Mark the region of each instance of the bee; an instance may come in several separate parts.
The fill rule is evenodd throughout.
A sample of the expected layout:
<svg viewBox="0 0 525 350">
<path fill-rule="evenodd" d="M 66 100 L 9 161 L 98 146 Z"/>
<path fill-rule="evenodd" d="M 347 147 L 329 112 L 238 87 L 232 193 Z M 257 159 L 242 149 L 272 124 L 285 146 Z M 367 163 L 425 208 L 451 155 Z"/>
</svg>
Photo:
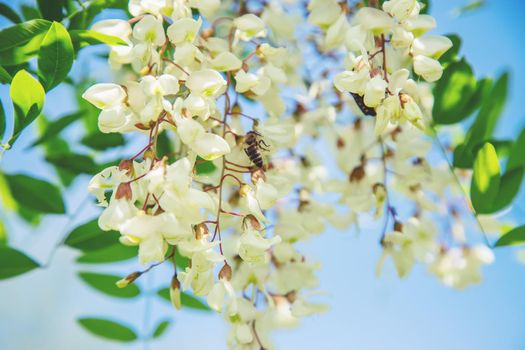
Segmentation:
<svg viewBox="0 0 525 350">
<path fill-rule="evenodd" d="M 357 105 L 360 109 L 365 115 L 373 116 L 375 117 L 376 116 L 376 112 L 374 108 L 368 107 L 364 102 L 364 98 L 358 94 L 354 93 L 351 93 Z"/>
<path fill-rule="evenodd" d="M 252 163 L 259 168 L 263 168 L 264 166 L 263 160 L 261 155 L 260 150 L 269 151 L 269 146 L 263 139 L 259 139 L 263 136 L 259 132 L 251 130 L 247 133 L 245 137 L 245 146 L 244 150 L 246 154 Z"/>
</svg>

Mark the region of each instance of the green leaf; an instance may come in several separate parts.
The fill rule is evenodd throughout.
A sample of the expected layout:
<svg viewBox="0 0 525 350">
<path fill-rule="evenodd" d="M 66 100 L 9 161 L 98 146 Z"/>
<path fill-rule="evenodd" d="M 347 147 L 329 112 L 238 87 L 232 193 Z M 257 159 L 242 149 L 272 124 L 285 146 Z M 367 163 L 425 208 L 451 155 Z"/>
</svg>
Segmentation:
<svg viewBox="0 0 525 350">
<path fill-rule="evenodd" d="M 499 192 L 500 180 L 500 167 L 495 148 L 490 143 L 486 143 L 478 152 L 474 163 L 471 190 L 471 199 L 474 208 L 478 214 L 483 214 L 492 213 L 493 211 L 494 202 Z"/>
<path fill-rule="evenodd" d="M 181 292 L 181 304 L 189 308 L 202 311 L 212 311 L 204 302 L 197 298 L 185 292 Z M 171 303 L 169 288 L 163 288 L 158 290 L 157 294 L 162 298 L 167 301 Z"/>
<path fill-rule="evenodd" d="M 61 214 L 65 213 L 64 203 L 59 189 L 54 185 L 42 180 L 25 175 L 19 174 L 15 175 L 4 175 L 13 198 L 21 204 L 29 209 L 44 213 L 57 214 Z"/>
<path fill-rule="evenodd" d="M 44 106 L 45 92 L 40 83 L 24 70 L 20 70 L 15 76 L 12 81 L 10 91 L 10 95 L 13 102 L 15 113 L 13 134 L 8 142 L 10 146 L 16 141 L 22 130 L 33 122 L 40 114 Z"/>
<path fill-rule="evenodd" d="M 494 85 L 488 96 L 484 100 L 475 122 L 470 129 L 467 135 L 467 139 L 466 143 L 474 147 L 474 146 L 483 142 L 491 137 L 500 116 L 503 111 L 507 97 L 509 74 L 504 72 L 499 78 Z"/>
<path fill-rule="evenodd" d="M 175 258 L 176 266 L 184 270 L 187 266 L 188 268 L 190 264 L 190 260 L 188 257 L 182 256 L 179 252 L 179 250 L 176 250 L 175 253 Z"/>
<path fill-rule="evenodd" d="M 114 275 L 101 274 L 88 272 L 80 272 L 79 277 L 87 284 L 98 291 L 103 293 L 114 297 L 125 298 L 133 298 L 140 295 L 140 291 L 136 284 L 131 283 L 126 288 L 120 288 L 116 286 L 116 282 L 120 280 L 121 277 Z"/>
<path fill-rule="evenodd" d="M 424 5 L 421 10 L 420 13 L 423 14 L 428 14 L 430 11 L 431 6 L 430 5 L 430 0 L 419 0 L 420 3 Z"/>
<path fill-rule="evenodd" d="M 516 168 L 508 171 L 501 177 L 498 194 L 493 205 L 492 211 L 495 212 L 499 211 L 505 208 L 511 204 L 519 192 L 523 180 L 524 172 L 523 168 Z"/>
<path fill-rule="evenodd" d="M 42 42 L 42 45 L 38 55 L 38 64 L 39 76 L 46 91 L 48 91 L 62 82 L 67 76 L 72 66 L 74 59 L 74 52 L 72 42 L 68 32 L 64 26 L 57 22 L 53 22 Z"/>
<path fill-rule="evenodd" d="M 508 232 L 502 235 L 498 240 L 495 245 L 495 247 L 500 247 L 518 245 L 525 244 L 525 226 L 521 226 L 515 228 Z"/>
<path fill-rule="evenodd" d="M 23 16 L 26 21 L 41 18 L 42 16 L 38 8 L 26 4 L 22 4 L 20 8 Z"/>
<path fill-rule="evenodd" d="M 98 220 L 94 219 L 77 227 L 69 233 L 64 243 L 66 245 L 83 251 L 84 252 L 94 251 L 118 244 L 120 235 L 117 231 L 105 231 L 101 230 L 98 224 Z"/>
<path fill-rule="evenodd" d="M 82 138 L 81 143 L 95 150 L 104 151 L 110 148 L 117 147 L 121 146 L 125 144 L 125 140 L 122 135 L 117 133 L 105 134 L 98 131 L 87 135 Z"/>
<path fill-rule="evenodd" d="M 66 170 L 74 174 L 96 174 L 99 170 L 98 166 L 90 156 L 73 153 L 65 153 L 63 154 L 50 154 L 45 157 L 46 161 L 58 167 Z"/>
<path fill-rule="evenodd" d="M 195 166 L 197 175 L 208 174 L 214 172 L 217 168 L 213 162 L 205 160 L 199 157 L 197 157 L 197 161 Z"/>
<path fill-rule="evenodd" d="M 155 339 L 160 337 L 164 334 L 171 322 L 170 320 L 163 320 L 165 321 L 161 321 L 156 327 L 151 337 Z"/>
<path fill-rule="evenodd" d="M 12 79 L 11 75 L 9 73 L 6 69 L 1 66 L 0 67 L 0 83 L 5 84 L 11 83 Z"/>
<path fill-rule="evenodd" d="M 509 152 L 509 156 L 507 164 L 507 170 L 515 169 L 521 167 L 525 167 L 525 156 L 524 158 L 525 150 L 525 127 L 521 132 L 519 136 Z"/>
<path fill-rule="evenodd" d="M 7 5 L 3 3 L 0 3 L 0 15 L 10 20 L 10 21 L 14 23 L 18 23 L 22 22 L 22 21 L 19 15 L 12 9 Z"/>
<path fill-rule="evenodd" d="M 476 90 L 476 80 L 471 67 L 464 58 L 460 61 L 451 63 L 445 70 L 442 78 L 437 83 L 434 89 L 435 99 L 433 110 L 433 115 L 434 121 L 438 124 L 452 124 L 457 123 L 469 116 L 467 113 L 469 109 L 469 104 Z"/>
<path fill-rule="evenodd" d="M 478 10 L 486 5 L 486 0 L 471 0 L 468 4 L 455 8 L 453 11 L 455 15 L 460 16 Z"/>
<path fill-rule="evenodd" d="M 85 252 L 81 257 L 77 258 L 77 262 L 81 263 L 98 264 L 117 262 L 128 260 L 137 256 L 137 248 L 133 247 L 125 246 L 119 243 L 105 248 L 99 249 L 93 251 Z"/>
<path fill-rule="evenodd" d="M 6 246 L 8 237 L 7 230 L 4 223 L 0 222 L 0 247 L 2 246 Z"/>
<path fill-rule="evenodd" d="M 48 20 L 55 21 L 60 21 L 64 18 L 63 11 L 63 0 L 37 0 L 40 11 L 43 17 Z"/>
<path fill-rule="evenodd" d="M 0 246 L 0 280 L 9 278 L 17 276 L 32 270 L 38 267 L 40 265 L 23 253 L 15 249 L 5 246 Z"/>
<path fill-rule="evenodd" d="M 96 15 L 98 15 L 102 10 L 110 8 L 116 8 L 121 9 L 127 11 L 128 0 L 91 0 L 82 10 L 77 12 L 71 16 L 69 29 L 84 29 L 90 25 Z"/>
<path fill-rule="evenodd" d="M 114 46 L 121 45 L 128 45 L 125 41 L 118 37 L 104 34 L 91 30 L 71 30 L 70 33 L 74 46 L 77 50 L 84 47 L 92 45 L 103 44 Z"/>
<path fill-rule="evenodd" d="M 83 110 L 67 115 L 47 124 L 43 133 L 30 147 L 33 147 L 40 144 L 44 143 L 49 140 L 53 138 L 57 135 L 63 130 L 70 125 L 76 121 L 82 118 L 84 111 Z"/>
<path fill-rule="evenodd" d="M 124 342 L 128 342 L 135 341 L 137 337 L 136 333 L 129 327 L 116 322 L 104 319 L 96 318 L 82 318 L 78 320 L 78 321 L 81 326 L 91 333 L 97 336 L 111 340 L 119 341 Z"/>
<path fill-rule="evenodd" d="M 26 62 L 37 54 L 40 48 L 41 42 L 43 41 L 45 34 L 51 25 L 51 22 L 41 19 L 36 19 L 14 25 L 0 31 L 0 43 L 2 43 L 0 50 L 0 64 L 4 66 L 10 66 Z"/>
<path fill-rule="evenodd" d="M 1 145 L 6 129 L 6 120 L 5 111 L 3 107 L 3 105 L 0 100 L 0 143 Z"/>
</svg>

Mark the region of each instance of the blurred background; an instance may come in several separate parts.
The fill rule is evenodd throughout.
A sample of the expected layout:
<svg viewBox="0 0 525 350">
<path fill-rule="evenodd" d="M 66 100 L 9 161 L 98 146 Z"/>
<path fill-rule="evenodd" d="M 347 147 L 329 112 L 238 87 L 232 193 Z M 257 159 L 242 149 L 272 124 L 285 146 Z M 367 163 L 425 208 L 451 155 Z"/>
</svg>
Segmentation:
<svg viewBox="0 0 525 350">
<path fill-rule="evenodd" d="M 320 272 L 321 289 L 328 294 L 324 299 L 332 307 L 328 313 L 305 319 L 298 328 L 277 332 L 275 338 L 277 348 L 289 350 L 326 348 L 332 350 L 354 349 L 455 350 L 525 350 L 525 266 L 519 262 L 519 251 L 511 249 L 496 250 L 496 263 L 484 270 L 484 284 L 461 291 L 448 289 L 429 276 L 423 268 L 416 268 L 410 276 L 403 280 L 398 279 L 389 265 L 381 279 L 375 278 L 374 271 L 380 251 L 377 241 L 378 229 L 364 226 L 360 233 L 330 231 L 303 244 L 302 251 L 314 260 L 323 262 Z M 36 229 L 6 212 L 0 212 L 0 219 L 7 224 L 10 245 L 20 248 L 46 267 L 0 283 L 0 350 L 177 349 L 226 349 L 225 339 L 228 328 L 220 316 L 212 313 L 184 310 L 176 312 L 168 303 L 155 296 L 157 289 L 166 285 L 171 273 L 161 267 L 143 277 L 139 282 L 147 296 L 130 300 L 105 297 L 82 283 L 77 276 L 78 270 L 103 271 L 124 276 L 138 267 L 134 261 L 101 267 L 95 266 L 84 268 L 74 263 L 78 252 L 66 247 L 53 248 L 72 228 L 95 217 L 98 212 L 87 195 L 86 186 L 90 176 L 80 176 L 65 195 L 69 217 L 47 216 Z M 495 76 L 506 68 L 512 73 L 510 96 L 497 136 L 515 135 L 525 124 L 523 105 L 525 97 L 525 48 L 523 39 L 525 2 L 521 0 L 489 0 L 484 6 L 458 16 L 456 9 L 467 4 L 466 0 L 434 0 L 430 13 L 438 19 L 438 34 L 459 33 L 463 40 L 462 51 L 475 69 L 477 76 Z M 123 344 L 103 340 L 90 335 L 75 322 L 78 317 L 104 316 L 132 326 L 140 334 L 149 333 L 161 320 L 172 319 L 173 323 L 165 334 L 156 341 Z M 27 148 L 35 139 L 34 131 L 27 130 L 12 151 L 6 153 L 0 164 L 2 170 L 8 173 L 25 173 L 51 178 L 53 173 L 37 151 L 28 152 Z M 45 110 L 52 117 L 75 111 L 74 98 L 70 90 L 59 86 L 48 95 Z M 84 52 L 73 67 L 78 72 L 89 72 L 99 81 L 109 79 L 104 61 L 90 59 L 90 52 Z M 524 217 L 525 194 L 522 190 L 513 210 L 505 215 L 505 220 Z M 0 96 L 7 114 L 11 113 L 8 88 L 4 84 L 0 89 Z M 76 128 L 71 128 L 67 137 L 76 138 Z M 127 150 L 120 150 L 122 156 L 132 154 Z M 0 21 L 2 28 L 9 24 L 5 21 Z"/>
</svg>

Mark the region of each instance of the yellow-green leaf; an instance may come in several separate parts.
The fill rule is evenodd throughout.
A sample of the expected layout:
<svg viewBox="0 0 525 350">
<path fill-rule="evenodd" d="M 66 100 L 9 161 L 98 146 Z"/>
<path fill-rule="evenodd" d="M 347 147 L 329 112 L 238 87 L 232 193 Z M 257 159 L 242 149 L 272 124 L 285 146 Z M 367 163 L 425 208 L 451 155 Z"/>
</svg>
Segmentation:
<svg viewBox="0 0 525 350">
<path fill-rule="evenodd" d="M 19 70 L 12 81 L 10 89 L 10 96 L 13 103 L 15 113 L 13 134 L 7 144 L 12 145 L 18 137 L 23 129 L 32 123 L 40 114 L 43 108 L 45 99 L 45 92 L 41 84 L 27 72 L 24 70 Z"/>
<path fill-rule="evenodd" d="M 493 145 L 489 143 L 485 143 L 483 147 L 478 152 L 474 162 L 472 183 L 471 186 L 471 198 L 473 206 L 477 213 L 481 214 L 485 214 L 493 212 L 494 202 L 498 194 L 500 183 L 500 167 L 496 151 Z"/>
</svg>

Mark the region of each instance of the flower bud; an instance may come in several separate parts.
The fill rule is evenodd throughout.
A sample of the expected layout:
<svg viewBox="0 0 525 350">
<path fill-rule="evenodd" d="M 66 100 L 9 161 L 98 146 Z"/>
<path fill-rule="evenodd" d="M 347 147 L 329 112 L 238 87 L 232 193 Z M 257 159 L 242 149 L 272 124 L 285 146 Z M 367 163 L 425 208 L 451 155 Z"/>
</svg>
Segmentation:
<svg viewBox="0 0 525 350">
<path fill-rule="evenodd" d="M 257 184 L 258 180 L 261 179 L 264 181 L 266 181 L 266 176 L 264 170 L 260 168 L 258 168 L 251 172 L 251 180 L 253 184 Z"/>
<path fill-rule="evenodd" d="M 218 276 L 220 280 L 221 279 L 224 279 L 228 281 L 231 281 L 232 275 L 232 270 L 231 266 L 227 263 L 225 262 L 224 266 L 221 269 Z"/>
<path fill-rule="evenodd" d="M 126 160 L 122 160 L 119 164 L 119 170 L 121 171 L 125 171 L 126 175 L 131 177 L 134 171 L 133 165 L 133 161 L 128 159 L 124 159 Z"/>
<path fill-rule="evenodd" d="M 181 298 L 180 283 L 177 278 L 177 275 L 175 274 L 172 279 L 170 287 L 170 298 L 172 305 L 178 310 L 182 309 L 181 308 Z"/>
<path fill-rule="evenodd" d="M 116 282 L 116 286 L 119 288 L 124 288 L 128 286 L 129 284 L 133 283 L 136 279 L 140 277 L 142 273 L 137 271 L 135 272 L 134 272 L 122 279 Z"/>
<path fill-rule="evenodd" d="M 118 187 L 115 196 L 116 199 L 120 199 L 124 198 L 127 200 L 131 200 L 132 198 L 132 191 L 130 183 L 126 182 L 123 182 L 125 183 L 121 183 Z"/>
<path fill-rule="evenodd" d="M 198 240 L 202 239 L 204 237 L 209 234 L 209 230 L 206 224 L 205 223 L 201 223 L 201 224 L 196 225 L 195 230 L 195 238 Z"/>
<path fill-rule="evenodd" d="M 262 227 L 260 223 L 254 215 L 250 214 L 247 214 L 243 220 L 243 226 L 247 226 L 248 225 L 252 227 L 253 229 L 258 231 L 262 229 Z"/>
<path fill-rule="evenodd" d="M 366 175 L 364 166 L 362 165 L 355 167 L 352 171 L 349 177 L 350 182 L 357 182 L 363 179 L 365 175 Z"/>
</svg>

